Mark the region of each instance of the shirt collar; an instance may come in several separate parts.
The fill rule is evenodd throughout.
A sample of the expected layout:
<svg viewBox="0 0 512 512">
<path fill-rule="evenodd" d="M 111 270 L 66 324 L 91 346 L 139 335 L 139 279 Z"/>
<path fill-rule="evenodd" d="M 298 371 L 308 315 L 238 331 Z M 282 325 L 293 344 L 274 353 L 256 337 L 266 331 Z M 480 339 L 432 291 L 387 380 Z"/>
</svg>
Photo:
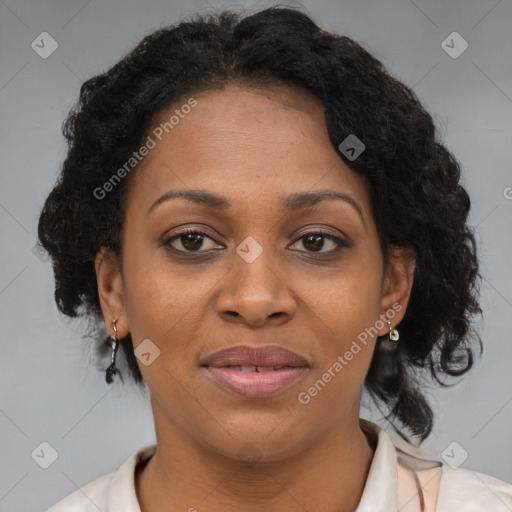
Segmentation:
<svg viewBox="0 0 512 512">
<path fill-rule="evenodd" d="M 377 425 L 360 417 L 360 427 L 378 441 L 376 447 L 367 478 L 359 504 L 355 512 L 388 512 L 397 510 L 397 460 L 396 449 L 391 439 L 386 432 Z M 114 474 L 108 489 L 106 512 L 112 512 L 120 510 L 124 512 L 141 512 L 136 494 L 135 481 L 135 469 L 138 463 L 153 455 L 156 450 L 156 443 L 137 450 L 124 462 Z"/>
<path fill-rule="evenodd" d="M 377 425 L 367 420 L 360 418 L 359 422 L 362 429 L 377 438 L 377 444 L 360 501 L 355 512 L 386 512 L 398 510 L 397 494 L 398 488 L 397 463 L 397 458 L 396 449 L 391 439 L 387 433 Z"/>
<path fill-rule="evenodd" d="M 123 463 L 114 475 L 108 488 L 106 512 L 116 512 L 121 510 L 124 512 L 141 512 L 136 493 L 135 480 L 135 470 L 139 462 L 144 460 L 155 453 L 156 449 L 156 444 L 152 444 L 137 450 Z"/>
</svg>

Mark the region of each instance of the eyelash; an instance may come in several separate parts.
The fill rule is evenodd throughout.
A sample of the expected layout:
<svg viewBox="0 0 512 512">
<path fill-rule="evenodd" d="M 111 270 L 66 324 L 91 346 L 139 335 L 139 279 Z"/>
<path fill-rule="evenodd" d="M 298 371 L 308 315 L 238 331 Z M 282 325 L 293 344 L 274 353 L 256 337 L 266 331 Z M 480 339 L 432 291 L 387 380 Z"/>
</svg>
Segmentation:
<svg viewBox="0 0 512 512">
<path fill-rule="evenodd" d="M 342 251 L 342 250 L 351 246 L 348 242 L 328 232 L 321 230 L 315 230 L 303 234 L 298 238 L 296 240 L 292 245 L 308 236 L 312 236 L 314 235 L 323 237 L 334 242 L 338 247 L 333 250 L 324 252 L 306 251 L 298 251 L 300 252 L 304 252 L 311 255 L 321 255 L 336 254 Z M 215 241 L 209 234 L 194 228 L 186 228 L 180 232 L 162 241 L 162 245 L 167 247 L 171 250 L 180 254 L 197 254 L 206 253 L 210 251 L 189 251 L 177 249 L 171 246 L 171 243 L 175 240 L 188 234 L 197 234 Z"/>
</svg>

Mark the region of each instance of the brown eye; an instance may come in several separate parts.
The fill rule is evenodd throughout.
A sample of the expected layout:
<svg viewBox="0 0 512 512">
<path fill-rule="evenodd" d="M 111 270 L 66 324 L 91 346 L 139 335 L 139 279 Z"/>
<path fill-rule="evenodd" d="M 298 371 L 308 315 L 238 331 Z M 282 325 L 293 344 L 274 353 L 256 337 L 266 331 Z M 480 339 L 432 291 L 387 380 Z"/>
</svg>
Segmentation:
<svg viewBox="0 0 512 512">
<path fill-rule="evenodd" d="M 189 229 L 176 234 L 168 238 L 161 243 L 165 246 L 170 246 L 174 249 L 180 252 L 206 252 L 199 249 L 204 249 L 203 245 L 206 239 L 214 241 L 210 236 L 203 232 L 193 229 Z M 206 251 L 212 249 L 207 247 Z M 178 247 L 181 245 L 182 248 Z"/>
<path fill-rule="evenodd" d="M 342 248 L 346 248 L 350 246 L 347 242 L 329 233 L 322 231 L 316 231 L 314 232 L 306 233 L 299 238 L 296 243 L 301 241 L 306 250 L 305 252 L 322 253 L 332 253 L 339 252 Z M 325 239 L 329 240 L 334 247 L 334 249 L 322 251 L 325 245 Z"/>
</svg>

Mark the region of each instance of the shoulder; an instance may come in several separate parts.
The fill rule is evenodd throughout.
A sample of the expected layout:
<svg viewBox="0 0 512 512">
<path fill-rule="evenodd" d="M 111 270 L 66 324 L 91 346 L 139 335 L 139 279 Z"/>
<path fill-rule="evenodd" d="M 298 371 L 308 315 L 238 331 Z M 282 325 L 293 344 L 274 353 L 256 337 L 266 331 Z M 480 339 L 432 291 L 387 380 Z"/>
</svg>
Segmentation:
<svg viewBox="0 0 512 512">
<path fill-rule="evenodd" d="M 462 468 L 454 468 L 448 465 L 443 465 L 439 491 L 437 512 L 451 512 L 464 509 L 465 511 L 478 510 L 484 510 L 488 512 L 504 512 L 512 510 L 512 484 L 506 482 L 489 475 L 468 469 Z"/>
<path fill-rule="evenodd" d="M 44 512 L 98 512 L 98 510 L 106 510 L 108 488 L 116 472 L 111 472 L 95 479 L 63 498 Z"/>
<path fill-rule="evenodd" d="M 107 473 L 93 480 L 69 494 L 49 508 L 44 512 L 99 512 L 116 512 L 121 510 L 125 512 L 140 512 L 135 489 L 135 474 L 140 465 L 151 457 L 156 451 L 156 443 L 139 449 L 132 453 L 117 470 Z"/>
<path fill-rule="evenodd" d="M 499 512 L 512 512 L 512 484 L 506 482 L 487 474 L 461 467 L 455 468 L 434 458 L 421 450 L 395 445 L 398 465 L 399 500 L 404 503 L 405 511 L 414 510 L 420 510 L 420 499 L 423 498 L 427 511 L 446 512 L 470 512 L 474 511 Z M 417 487 L 414 492 L 413 480 L 416 480 Z M 413 507 L 411 501 L 417 501 Z"/>
</svg>

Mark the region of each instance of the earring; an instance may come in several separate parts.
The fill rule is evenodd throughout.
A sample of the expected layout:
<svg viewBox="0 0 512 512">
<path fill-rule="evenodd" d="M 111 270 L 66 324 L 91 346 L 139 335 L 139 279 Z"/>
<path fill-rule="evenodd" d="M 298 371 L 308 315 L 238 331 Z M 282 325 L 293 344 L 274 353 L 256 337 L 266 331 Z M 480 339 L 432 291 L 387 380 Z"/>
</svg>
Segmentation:
<svg viewBox="0 0 512 512">
<path fill-rule="evenodd" d="M 398 343 L 399 335 L 399 333 L 397 329 L 393 327 L 390 321 L 386 318 L 387 324 L 388 322 L 389 332 L 389 339 L 394 342 L 397 343 Z"/>
<path fill-rule="evenodd" d="M 113 319 L 113 325 L 114 335 L 110 335 L 110 342 L 112 350 L 111 357 L 111 365 L 107 368 L 106 373 L 106 382 L 110 384 L 113 382 L 113 378 L 117 371 L 118 370 L 115 364 L 115 359 L 117 350 L 119 345 L 117 337 L 115 336 L 117 333 L 117 329 L 116 325 L 117 319 Z"/>
</svg>

